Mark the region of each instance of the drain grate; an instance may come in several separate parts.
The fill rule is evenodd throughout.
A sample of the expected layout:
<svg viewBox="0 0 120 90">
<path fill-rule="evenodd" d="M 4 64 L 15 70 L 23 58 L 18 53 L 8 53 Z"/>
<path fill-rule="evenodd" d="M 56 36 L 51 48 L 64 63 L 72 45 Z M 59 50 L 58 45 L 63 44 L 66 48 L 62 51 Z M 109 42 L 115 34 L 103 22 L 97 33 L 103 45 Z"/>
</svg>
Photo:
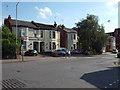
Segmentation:
<svg viewBox="0 0 120 90">
<path fill-rule="evenodd" d="M 10 79 L 6 80 L 2 80 L 2 82 L 0 83 L 2 86 L 2 88 L 24 88 L 25 86 L 25 84 L 16 79 Z"/>
</svg>

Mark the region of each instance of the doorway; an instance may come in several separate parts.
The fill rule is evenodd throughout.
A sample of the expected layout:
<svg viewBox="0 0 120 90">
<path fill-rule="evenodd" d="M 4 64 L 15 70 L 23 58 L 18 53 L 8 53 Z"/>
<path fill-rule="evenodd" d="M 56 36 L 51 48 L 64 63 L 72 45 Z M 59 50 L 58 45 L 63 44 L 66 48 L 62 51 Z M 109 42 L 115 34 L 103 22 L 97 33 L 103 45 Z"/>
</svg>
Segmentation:
<svg viewBox="0 0 120 90">
<path fill-rule="evenodd" d="M 40 52 L 44 52 L 44 42 L 40 42 Z"/>
<path fill-rule="evenodd" d="M 34 42 L 33 47 L 34 47 L 34 51 L 35 49 L 38 53 L 38 42 Z"/>
</svg>

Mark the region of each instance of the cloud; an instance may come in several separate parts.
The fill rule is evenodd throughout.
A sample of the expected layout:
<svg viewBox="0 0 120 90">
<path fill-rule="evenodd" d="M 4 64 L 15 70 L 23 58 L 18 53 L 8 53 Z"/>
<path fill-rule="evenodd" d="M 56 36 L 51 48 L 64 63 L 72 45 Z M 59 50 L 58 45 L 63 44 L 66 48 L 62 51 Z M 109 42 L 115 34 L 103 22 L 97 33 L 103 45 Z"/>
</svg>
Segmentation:
<svg viewBox="0 0 120 90">
<path fill-rule="evenodd" d="M 53 14 L 50 8 L 46 7 L 42 8 L 39 9 L 36 5 L 35 8 L 38 12 L 39 10 L 39 13 L 37 17 L 39 18 L 43 18 L 44 19 L 48 18 L 48 16 L 52 16 Z"/>
<path fill-rule="evenodd" d="M 120 0 L 111 0 L 107 2 L 106 1 L 106 5 L 109 10 L 109 14 L 113 14 L 118 11 L 118 3 Z"/>
<path fill-rule="evenodd" d="M 54 17 L 62 15 L 61 14 L 57 12 L 53 14 L 51 9 L 47 7 L 42 8 L 38 8 L 37 6 L 34 7 L 38 12 L 37 18 L 47 19 L 49 16 L 53 16 Z"/>
<path fill-rule="evenodd" d="M 52 11 L 47 7 L 43 8 L 45 9 L 40 9 L 41 12 L 46 13 L 50 15 L 52 15 Z"/>
<path fill-rule="evenodd" d="M 35 9 L 39 11 L 39 9 L 36 5 L 35 8 Z"/>
<path fill-rule="evenodd" d="M 41 18 L 46 19 L 47 17 L 44 13 L 40 12 L 39 11 L 39 16 L 40 14 Z"/>
<path fill-rule="evenodd" d="M 58 13 L 55 13 L 56 16 L 60 16 L 62 14 Z"/>
</svg>

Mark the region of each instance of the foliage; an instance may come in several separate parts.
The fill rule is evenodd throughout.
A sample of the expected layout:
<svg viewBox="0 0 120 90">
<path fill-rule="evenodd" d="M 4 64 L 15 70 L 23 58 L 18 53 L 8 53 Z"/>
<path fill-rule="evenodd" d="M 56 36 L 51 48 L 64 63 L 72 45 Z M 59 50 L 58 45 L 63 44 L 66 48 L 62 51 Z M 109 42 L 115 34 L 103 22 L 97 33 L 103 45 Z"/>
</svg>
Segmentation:
<svg viewBox="0 0 120 90">
<path fill-rule="evenodd" d="M 93 51 L 89 53 L 100 53 L 103 47 L 105 47 L 107 43 L 108 38 L 106 34 L 105 35 L 104 27 L 99 25 L 98 22 L 98 17 L 94 15 L 90 15 L 88 14 L 86 18 L 87 19 L 83 19 L 77 23 L 76 22 L 76 27 L 74 28 L 76 28 L 78 32 L 78 38 L 79 36 L 78 41 L 80 44 L 78 45 L 82 45 L 82 49 L 86 52 L 85 53 L 88 51 Z"/>
<path fill-rule="evenodd" d="M 2 26 L 2 53 L 3 57 L 9 55 L 15 55 L 16 52 L 20 46 L 20 39 L 21 38 L 17 37 L 17 45 L 16 42 L 16 34 L 15 33 L 11 33 L 8 27 L 4 26 Z"/>
<path fill-rule="evenodd" d="M 56 27 L 58 28 L 62 28 L 62 24 L 61 24 Z M 64 27 L 65 27 L 65 26 L 64 25 Z"/>
<path fill-rule="evenodd" d="M 60 28 L 62 27 L 62 26 L 61 24 L 56 27 Z"/>
</svg>

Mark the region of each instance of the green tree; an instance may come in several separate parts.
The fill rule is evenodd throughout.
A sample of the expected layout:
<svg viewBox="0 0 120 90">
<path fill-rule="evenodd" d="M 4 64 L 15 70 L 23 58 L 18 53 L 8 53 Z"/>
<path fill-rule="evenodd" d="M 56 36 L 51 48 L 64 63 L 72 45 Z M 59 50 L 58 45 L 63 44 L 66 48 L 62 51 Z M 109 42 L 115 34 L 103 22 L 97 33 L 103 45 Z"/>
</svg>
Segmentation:
<svg viewBox="0 0 120 90">
<path fill-rule="evenodd" d="M 99 20 L 97 16 L 93 15 L 89 15 L 89 13 L 86 18 L 87 19 L 83 19 L 78 22 L 77 24 L 76 22 L 76 27 L 75 27 L 77 30 L 79 39 L 78 37 L 79 46 L 80 45 L 81 45 L 80 47 L 85 51 L 91 51 L 95 53 L 97 53 L 101 52 L 102 49 L 105 45 L 106 47 L 107 41 L 107 35 L 105 34 L 104 27 L 99 25 L 98 23 L 98 19 Z"/>
<path fill-rule="evenodd" d="M 16 52 L 20 46 L 20 39 L 21 38 L 17 37 L 17 45 L 16 42 L 16 34 L 15 33 L 11 33 L 9 28 L 5 26 L 2 26 L 2 54 L 3 58 L 7 56 L 14 56 Z"/>
<path fill-rule="evenodd" d="M 56 27 L 58 28 L 62 28 L 62 24 L 61 24 Z M 65 29 L 65 26 L 64 27 Z"/>
</svg>

